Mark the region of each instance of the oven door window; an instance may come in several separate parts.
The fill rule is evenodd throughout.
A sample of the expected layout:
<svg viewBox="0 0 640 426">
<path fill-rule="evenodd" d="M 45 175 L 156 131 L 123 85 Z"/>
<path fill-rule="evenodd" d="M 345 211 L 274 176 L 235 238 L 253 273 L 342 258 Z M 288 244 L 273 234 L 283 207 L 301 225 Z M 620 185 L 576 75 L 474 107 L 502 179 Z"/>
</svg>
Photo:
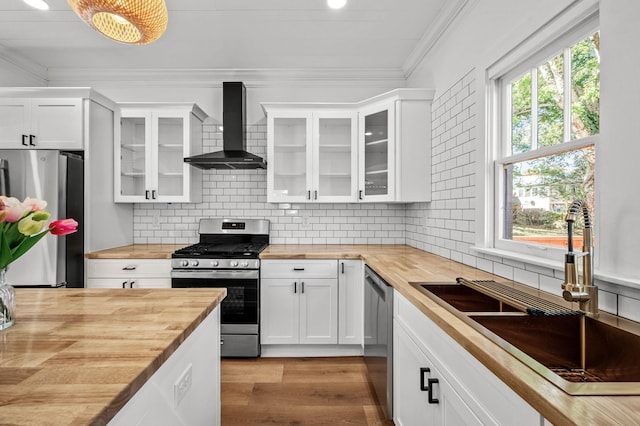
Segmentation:
<svg viewBox="0 0 640 426">
<path fill-rule="evenodd" d="M 258 279 L 238 279 L 184 278 L 172 278 L 172 287 L 177 288 L 227 288 L 227 295 L 221 304 L 221 323 L 226 324 L 258 324 Z"/>
<path fill-rule="evenodd" d="M 251 286 L 241 286 L 234 281 L 227 284 L 227 297 L 222 301 L 221 320 L 223 324 L 258 324 L 258 299 L 257 288 L 255 285 Z"/>
</svg>

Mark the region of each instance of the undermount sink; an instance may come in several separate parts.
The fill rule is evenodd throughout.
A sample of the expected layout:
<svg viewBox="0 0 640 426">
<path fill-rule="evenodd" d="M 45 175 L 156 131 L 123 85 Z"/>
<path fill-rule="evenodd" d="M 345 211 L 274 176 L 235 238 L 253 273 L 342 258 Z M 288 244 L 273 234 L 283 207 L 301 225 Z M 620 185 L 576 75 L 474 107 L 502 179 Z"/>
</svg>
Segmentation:
<svg viewBox="0 0 640 426">
<path fill-rule="evenodd" d="M 470 287 L 459 283 L 430 283 L 426 284 L 420 284 L 420 287 L 429 292 L 459 311 L 464 312 L 520 312 L 517 308 Z"/>
<path fill-rule="evenodd" d="M 640 364 L 637 360 L 637 355 L 640 351 L 640 336 L 605 323 L 576 311 L 572 311 L 542 299 L 538 305 L 533 295 L 526 294 L 523 298 L 534 307 L 528 306 L 518 296 L 519 292 L 510 288 L 505 288 L 506 295 L 499 292 L 503 285 L 492 281 L 485 291 L 482 283 L 460 279 L 455 283 L 412 283 L 415 287 L 500 346 L 565 392 L 572 395 L 640 395 Z M 558 306 L 558 310 L 553 310 L 553 306 Z"/>
</svg>

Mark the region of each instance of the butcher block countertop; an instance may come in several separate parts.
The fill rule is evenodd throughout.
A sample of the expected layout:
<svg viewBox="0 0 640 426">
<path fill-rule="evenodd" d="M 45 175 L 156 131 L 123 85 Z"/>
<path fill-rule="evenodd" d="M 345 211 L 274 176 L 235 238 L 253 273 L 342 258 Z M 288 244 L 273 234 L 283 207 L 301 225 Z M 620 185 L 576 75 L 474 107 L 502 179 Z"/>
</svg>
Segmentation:
<svg viewBox="0 0 640 426">
<path fill-rule="evenodd" d="M 129 400 L 197 327 L 218 305 L 226 295 L 226 289 L 16 289 L 16 324 L 0 333 L 0 424 L 25 425 L 71 425 L 106 424 Z"/>
<path fill-rule="evenodd" d="M 130 245 L 97 251 L 85 254 L 85 257 L 91 259 L 169 259 L 174 251 L 175 251 L 188 245 L 186 244 L 181 244 L 177 245 L 173 244 L 133 244 L 135 245 Z"/>
<path fill-rule="evenodd" d="M 640 424 L 640 396 L 570 396 L 522 363 L 497 345 L 414 288 L 410 282 L 451 282 L 460 276 L 470 279 L 492 279 L 505 283 L 505 279 L 457 262 L 404 245 L 283 245 L 273 244 L 260 254 L 260 259 L 361 259 L 468 351 L 554 425 L 625 425 Z M 145 244 L 139 247 L 135 245 L 114 249 L 127 257 L 127 247 L 140 253 L 144 252 Z M 548 294 L 514 283 L 515 287 L 549 298 Z M 110 258 L 111 250 L 89 254 L 94 258 Z M 615 316 L 603 314 L 611 322 L 617 321 Z M 552 298 L 556 303 L 567 304 L 562 298 Z"/>
</svg>

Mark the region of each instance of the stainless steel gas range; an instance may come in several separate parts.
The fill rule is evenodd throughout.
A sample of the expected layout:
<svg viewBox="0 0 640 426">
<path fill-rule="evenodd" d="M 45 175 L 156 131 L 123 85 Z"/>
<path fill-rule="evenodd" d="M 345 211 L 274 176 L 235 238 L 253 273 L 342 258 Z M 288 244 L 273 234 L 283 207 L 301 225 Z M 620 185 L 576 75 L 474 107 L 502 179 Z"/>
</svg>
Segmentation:
<svg viewBox="0 0 640 426">
<path fill-rule="evenodd" d="M 199 243 L 178 250 L 172 254 L 172 288 L 223 287 L 227 289 L 227 296 L 221 304 L 221 357 L 256 357 L 260 355 L 259 331 L 260 305 L 260 264 L 259 255 L 269 244 L 269 221 L 258 219 L 242 219 L 202 218 L 199 225 Z"/>
</svg>

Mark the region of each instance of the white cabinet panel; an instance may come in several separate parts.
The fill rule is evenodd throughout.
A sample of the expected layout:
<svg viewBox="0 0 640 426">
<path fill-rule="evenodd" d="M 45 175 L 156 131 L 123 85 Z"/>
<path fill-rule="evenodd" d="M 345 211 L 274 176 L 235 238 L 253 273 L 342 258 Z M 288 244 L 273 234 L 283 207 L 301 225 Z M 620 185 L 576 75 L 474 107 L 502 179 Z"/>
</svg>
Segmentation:
<svg viewBox="0 0 640 426">
<path fill-rule="evenodd" d="M 87 259 L 87 288 L 171 288 L 171 259 Z"/>
<path fill-rule="evenodd" d="M 338 312 L 338 285 L 336 279 L 302 279 L 300 282 L 300 329 L 299 344 L 337 344 Z"/>
<path fill-rule="evenodd" d="M 82 150 L 84 146 L 84 133 L 83 98 L 0 98 L 0 148 L 21 149 L 59 149 Z"/>
<path fill-rule="evenodd" d="M 260 321 L 261 329 L 261 344 L 297 344 L 299 341 L 299 297 L 297 293 L 297 285 L 294 281 L 285 279 L 267 279 L 263 278 L 261 281 L 261 317 Z"/>
<path fill-rule="evenodd" d="M 337 278 L 337 260 L 273 260 L 269 259 L 268 261 L 262 261 L 261 266 L 261 277 L 266 278 Z"/>
<path fill-rule="evenodd" d="M 337 344 L 338 320 L 338 293 L 337 260 L 263 260 L 261 266 L 261 344 Z"/>
<path fill-rule="evenodd" d="M 364 292 L 364 263 L 360 260 L 338 260 L 339 299 L 338 334 L 339 344 L 363 344 Z"/>
<path fill-rule="evenodd" d="M 115 191 L 114 198 L 116 202 L 197 202 L 201 201 L 202 185 L 201 180 L 202 172 L 183 161 L 184 158 L 200 153 L 202 148 L 202 123 L 206 116 L 195 104 L 120 104 L 120 119 L 116 120 L 115 165 Z"/>
</svg>

